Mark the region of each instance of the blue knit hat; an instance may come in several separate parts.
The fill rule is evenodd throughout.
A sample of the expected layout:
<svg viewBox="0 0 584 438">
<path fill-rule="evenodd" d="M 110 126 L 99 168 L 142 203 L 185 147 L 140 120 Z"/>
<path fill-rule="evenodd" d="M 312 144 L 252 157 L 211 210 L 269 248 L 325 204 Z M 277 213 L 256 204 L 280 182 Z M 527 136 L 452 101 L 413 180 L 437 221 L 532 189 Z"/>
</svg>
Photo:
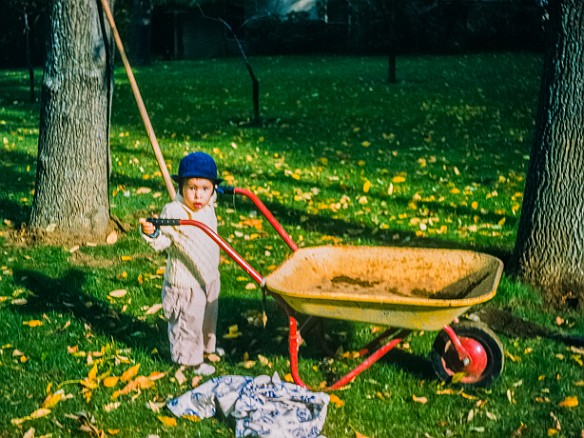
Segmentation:
<svg viewBox="0 0 584 438">
<path fill-rule="evenodd" d="M 204 178 L 212 181 L 214 185 L 219 184 L 224 180 L 217 177 L 217 168 L 214 159 L 209 155 L 203 152 L 194 152 L 187 155 L 181 159 L 179 167 L 178 175 L 172 175 L 173 180 L 178 181 L 183 178 Z"/>
</svg>

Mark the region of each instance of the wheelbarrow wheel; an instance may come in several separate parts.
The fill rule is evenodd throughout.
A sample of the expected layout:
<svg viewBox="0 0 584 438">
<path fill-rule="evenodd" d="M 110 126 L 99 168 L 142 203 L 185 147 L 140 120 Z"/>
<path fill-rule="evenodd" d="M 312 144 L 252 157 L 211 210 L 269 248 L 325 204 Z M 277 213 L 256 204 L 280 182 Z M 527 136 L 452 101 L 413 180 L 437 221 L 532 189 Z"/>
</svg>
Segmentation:
<svg viewBox="0 0 584 438">
<path fill-rule="evenodd" d="M 471 363 L 467 365 L 463 364 L 448 334 L 444 331 L 439 332 L 433 346 L 431 356 L 431 361 L 436 374 L 442 381 L 482 387 L 488 386 L 502 373 L 504 366 L 504 350 L 502 344 L 494 332 L 484 324 L 473 322 L 463 322 L 452 326 L 452 328 L 471 357 Z"/>
</svg>

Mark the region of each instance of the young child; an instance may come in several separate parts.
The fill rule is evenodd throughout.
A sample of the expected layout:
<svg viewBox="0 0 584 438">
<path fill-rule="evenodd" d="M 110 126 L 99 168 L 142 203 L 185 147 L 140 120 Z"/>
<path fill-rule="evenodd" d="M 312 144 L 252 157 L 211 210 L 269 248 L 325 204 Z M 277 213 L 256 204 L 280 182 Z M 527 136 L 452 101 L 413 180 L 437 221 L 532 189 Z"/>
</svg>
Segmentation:
<svg viewBox="0 0 584 438">
<path fill-rule="evenodd" d="M 204 375 L 212 375 L 216 369 L 204 361 L 205 354 L 216 353 L 216 330 L 220 284 L 219 264 L 220 250 L 217 244 L 198 227 L 192 226 L 155 228 L 153 224 L 141 217 L 140 221 L 142 236 L 155 251 L 166 251 L 168 255 L 162 290 L 162 301 L 164 314 L 168 321 L 168 332 L 172 360 L 180 365 L 193 366 L 195 374 Z M 216 188 L 223 180 L 217 177 L 217 167 L 212 157 L 203 152 L 193 152 L 181 159 L 178 175 L 171 176 L 178 184 L 179 189 L 174 201 L 165 205 L 161 213 L 161 218 L 190 219 L 200 221 L 217 232 L 217 221 L 215 213 Z M 222 355 L 223 351 L 217 348 L 217 354 Z"/>
</svg>

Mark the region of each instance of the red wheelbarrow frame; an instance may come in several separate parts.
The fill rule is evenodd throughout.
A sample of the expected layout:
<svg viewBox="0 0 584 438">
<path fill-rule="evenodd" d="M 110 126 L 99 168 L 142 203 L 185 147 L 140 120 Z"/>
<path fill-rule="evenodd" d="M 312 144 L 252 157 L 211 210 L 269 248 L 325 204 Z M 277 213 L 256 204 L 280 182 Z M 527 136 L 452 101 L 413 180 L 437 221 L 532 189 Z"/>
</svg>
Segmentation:
<svg viewBox="0 0 584 438">
<path fill-rule="evenodd" d="M 289 321 L 289 347 L 291 374 L 295 383 L 306 388 L 312 389 L 300 378 L 298 354 L 300 345 L 302 341 L 301 333 L 296 316 L 296 312 L 281 296 L 266 289 L 266 279 L 228 243 L 208 226 L 196 220 L 182 219 L 148 218 L 147 220 L 157 226 L 175 226 L 179 225 L 196 226 L 204 232 L 257 283 L 260 287 L 274 298 L 287 314 Z M 390 328 L 378 336 L 358 351 L 360 357 L 370 355 L 350 371 L 330 386 L 317 389 L 323 391 L 330 391 L 339 389 L 350 383 L 360 374 L 380 359 L 400 343 L 411 331 L 406 329 Z M 249 198 L 290 248 L 294 252 L 299 249 L 296 244 L 260 199 L 250 190 L 235 187 L 221 186 L 221 194 L 243 195 Z M 484 352 L 473 351 L 469 353 L 451 326 L 447 325 L 442 328 L 450 339 L 461 363 L 465 367 L 474 362 L 481 363 L 485 361 Z M 387 342 L 373 351 L 372 350 L 389 338 Z M 309 320 L 314 317 L 309 316 Z"/>
</svg>

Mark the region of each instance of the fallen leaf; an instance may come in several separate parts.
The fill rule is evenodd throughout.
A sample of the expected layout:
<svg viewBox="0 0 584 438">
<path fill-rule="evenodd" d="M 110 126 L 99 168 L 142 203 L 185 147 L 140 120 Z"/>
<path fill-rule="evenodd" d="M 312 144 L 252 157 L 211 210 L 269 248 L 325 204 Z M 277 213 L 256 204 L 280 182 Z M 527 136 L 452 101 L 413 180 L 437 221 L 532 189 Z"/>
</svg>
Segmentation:
<svg viewBox="0 0 584 438">
<path fill-rule="evenodd" d="M 425 397 L 419 397 L 415 395 L 412 395 L 412 400 L 415 402 L 422 404 L 426 404 L 428 401 L 429 400 Z"/>
<path fill-rule="evenodd" d="M 88 374 L 88 376 L 87 378 L 91 381 L 95 381 L 96 379 L 98 370 L 97 365 L 94 365 Z"/>
<path fill-rule="evenodd" d="M 26 325 L 30 327 L 38 327 L 43 325 L 43 322 L 39 320 L 28 320 L 30 321 L 25 321 L 24 320 L 23 325 Z"/>
<path fill-rule="evenodd" d="M 166 374 L 165 372 L 153 371 L 148 377 L 150 380 L 155 381 L 163 378 L 167 375 Z"/>
<path fill-rule="evenodd" d="M 103 406 L 103 407 L 106 412 L 110 412 L 117 409 L 121 406 L 121 402 L 113 402 Z"/>
<path fill-rule="evenodd" d="M 334 394 L 330 394 L 330 402 L 334 404 L 337 408 L 344 406 L 345 402 L 339 398 L 339 397 Z"/>
<path fill-rule="evenodd" d="M 242 365 L 245 369 L 249 369 L 254 367 L 256 363 L 256 361 L 251 360 L 247 360 L 242 363 Z"/>
<path fill-rule="evenodd" d="M 159 415 L 158 417 L 157 415 L 158 420 L 163 424 L 168 427 L 175 427 L 177 426 L 177 422 L 175 418 L 164 416 Z"/>
<path fill-rule="evenodd" d="M 121 378 L 114 376 L 109 376 L 111 377 L 106 377 L 103 381 L 103 385 L 106 387 L 110 388 L 115 386 Z"/>
<path fill-rule="evenodd" d="M 562 401 L 557 406 L 570 408 L 577 407 L 579 403 L 577 397 L 575 396 L 568 396 Z"/>
<path fill-rule="evenodd" d="M 363 192 L 368 193 L 371 187 L 371 182 L 368 180 L 364 183 L 363 188 Z"/>
<path fill-rule="evenodd" d="M 112 291 L 108 294 L 110 297 L 117 298 L 121 298 L 125 296 L 127 294 L 127 290 L 123 289 L 120 289 Z"/>
<path fill-rule="evenodd" d="M 51 411 L 50 410 L 50 409 L 45 408 L 41 408 L 34 411 L 34 412 L 30 414 L 30 418 L 32 419 L 36 419 L 49 415 Z"/>
<path fill-rule="evenodd" d="M 56 392 L 56 393 L 48 395 L 43 402 L 41 407 L 43 408 L 50 409 L 57 405 L 63 398 L 64 393 L 61 391 Z"/>
<path fill-rule="evenodd" d="M 183 368 L 181 367 L 175 372 L 174 376 L 180 386 L 186 382 L 186 378 L 183 373 Z"/>
<path fill-rule="evenodd" d="M 234 339 L 239 337 L 243 334 L 238 330 L 238 325 L 230 325 L 228 329 L 228 333 L 222 336 L 225 338 L 228 339 Z"/>
<path fill-rule="evenodd" d="M 214 353 L 212 353 L 207 355 L 207 360 L 212 363 L 216 363 L 221 361 L 221 357 Z"/>
<path fill-rule="evenodd" d="M 195 415 L 183 415 L 181 418 L 185 419 L 192 422 L 200 422 L 201 420 L 201 418 Z"/>
<path fill-rule="evenodd" d="M 162 304 L 158 303 L 153 305 L 146 310 L 145 315 L 149 315 L 154 314 L 158 312 L 163 308 Z"/>
<path fill-rule="evenodd" d="M 118 235 L 116 231 L 114 230 L 108 234 L 106 238 L 106 242 L 108 245 L 112 245 L 116 243 L 118 239 Z"/>
<path fill-rule="evenodd" d="M 193 377 L 191 381 L 191 386 L 192 388 L 196 388 L 199 385 L 203 378 L 203 376 L 197 375 Z"/>
<path fill-rule="evenodd" d="M 138 372 L 140 367 L 140 364 L 136 364 L 130 368 L 125 371 L 120 378 L 122 382 L 126 382 L 130 380 L 137 375 Z"/>
</svg>

